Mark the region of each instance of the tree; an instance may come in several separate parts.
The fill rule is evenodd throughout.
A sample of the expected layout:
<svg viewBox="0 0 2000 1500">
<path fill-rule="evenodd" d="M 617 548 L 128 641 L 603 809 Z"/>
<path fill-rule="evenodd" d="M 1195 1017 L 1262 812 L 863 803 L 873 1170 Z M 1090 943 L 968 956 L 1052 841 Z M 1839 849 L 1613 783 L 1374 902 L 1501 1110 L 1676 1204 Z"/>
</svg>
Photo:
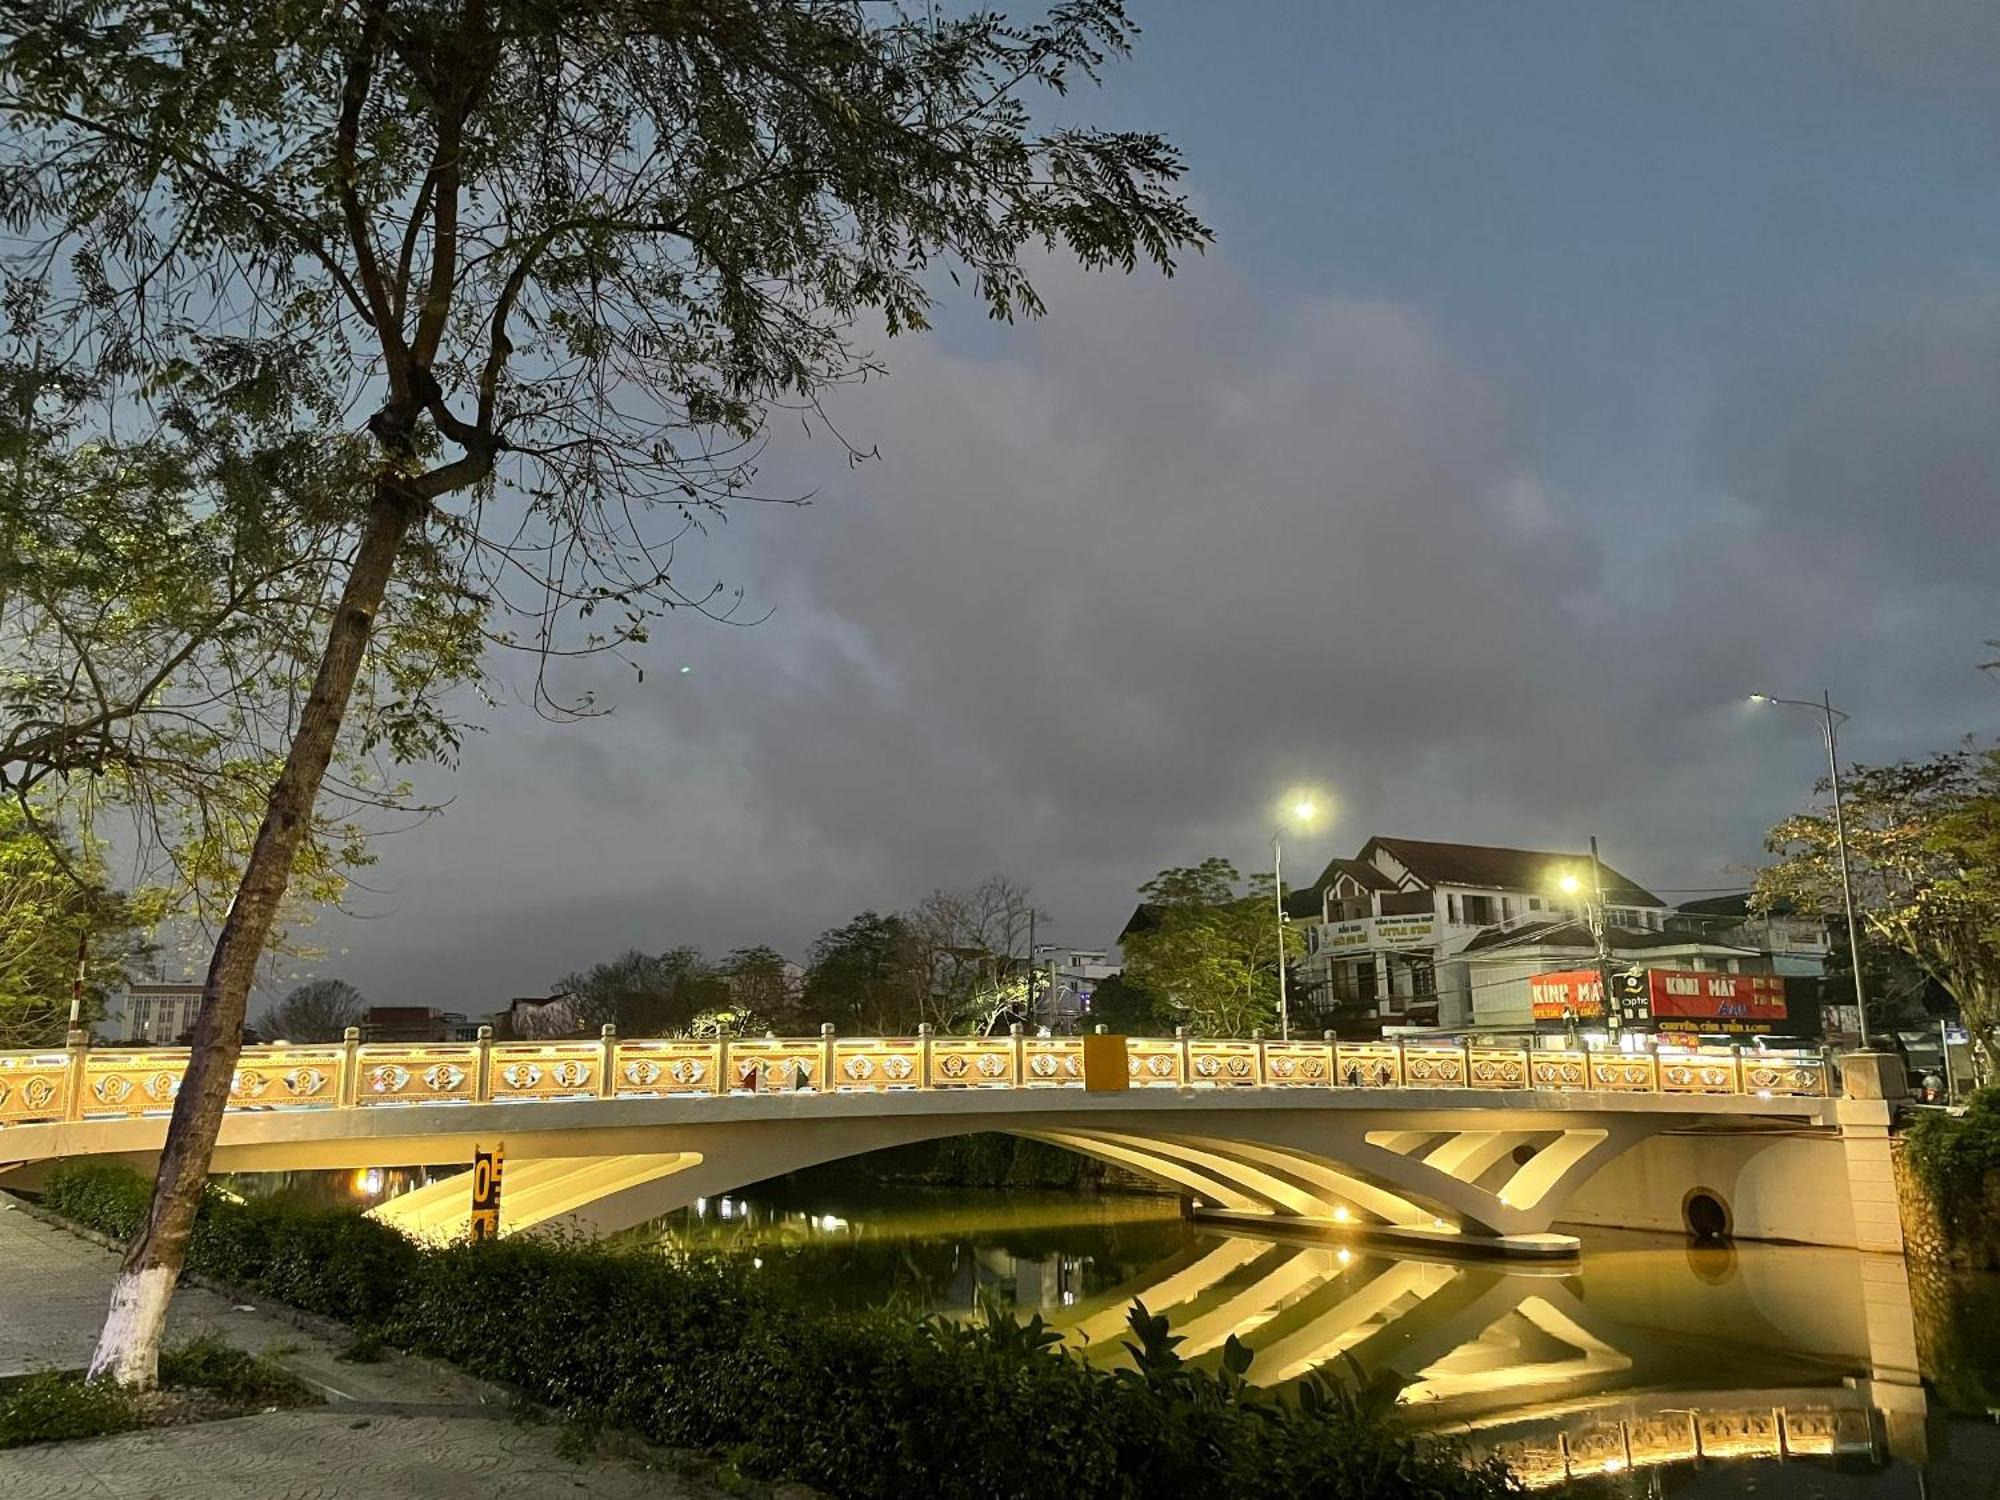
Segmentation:
<svg viewBox="0 0 2000 1500">
<path fill-rule="evenodd" d="M 261 1029 L 274 1040 L 321 1043 L 341 1041 L 347 1028 L 359 1026 L 368 1007 L 364 996 L 354 985 L 337 978 L 316 979 L 296 986 L 261 1016 Z"/>
<path fill-rule="evenodd" d="M 1033 956 L 1028 950 L 1035 912 L 1028 887 L 1001 876 L 990 876 L 968 888 L 935 890 L 902 918 L 910 937 L 920 948 L 928 979 L 917 1017 L 942 1030 L 984 1031 L 999 1011 L 1021 1009 Z"/>
<path fill-rule="evenodd" d="M 1197 866 L 1167 869 L 1139 889 L 1150 923 L 1125 936 L 1126 980 L 1153 996 L 1162 1019 L 1170 1015 L 1196 1035 L 1247 1036 L 1251 1030 L 1272 1027 L 1277 1017 L 1278 938 L 1272 877 L 1258 874 L 1239 892 L 1241 877 L 1231 862 L 1214 856 Z M 1287 927 L 1284 937 L 1287 960 L 1300 956 L 1304 948 L 1299 933 Z"/>
<path fill-rule="evenodd" d="M 129 966 L 151 951 L 143 933 L 158 904 L 144 897 L 139 900 L 105 886 L 101 863 L 46 821 L 33 821 L 18 803 L 0 801 L 0 1049 L 35 1049 L 61 1046 L 67 1030 L 73 988 L 82 965 L 83 992 L 80 1019 L 87 1023 L 101 1013 L 106 994 L 124 981 Z"/>
<path fill-rule="evenodd" d="M 840 928 L 824 931 L 812 946 L 805 981 L 802 1007 L 809 1024 L 830 1022 L 841 1030 L 893 1035 L 910 1033 L 920 1019 L 927 1001 L 929 980 L 928 955 L 902 916 L 865 911 Z"/>
<path fill-rule="evenodd" d="M 735 948 L 716 969 L 728 990 L 727 1010 L 747 1029 L 750 1023 L 740 1018 L 749 1017 L 768 1025 L 794 1025 L 800 996 L 794 969 L 776 950 L 764 945 Z M 718 1018 L 715 1023 L 719 1028 L 724 1023 Z"/>
<path fill-rule="evenodd" d="M 254 972 L 311 824 L 390 584 L 427 554 L 480 587 L 499 620 L 519 619 L 541 657 L 642 644 L 657 614 L 714 598 L 680 591 L 672 549 L 715 503 L 746 492 L 764 412 L 874 368 L 846 339 L 857 317 L 877 314 L 890 335 L 925 327 L 938 271 L 962 268 L 994 317 L 1044 310 L 1019 256 L 1024 246 L 1060 247 L 1089 267 L 1164 266 L 1207 233 L 1172 190 L 1181 162 L 1157 136 L 1067 126 L 1036 133 L 1024 93 L 1094 77 L 1133 34 L 1117 0 L 1061 0 L 1043 20 L 1018 24 L 991 12 L 923 19 L 837 0 L 582 0 L 554 7 L 531 0 L 276 0 L 257 6 L 193 0 L 146 11 L 9 3 L 0 40 L 0 108 L 12 123 L 4 182 L 11 251 L 9 314 L 121 388 L 103 397 L 101 421 L 223 361 L 292 352 L 316 364 L 315 381 L 369 415 L 345 569 L 317 663 L 217 940 L 150 1211 L 122 1266 L 92 1372 L 146 1385 L 226 1102 Z"/>
<path fill-rule="evenodd" d="M 569 974 L 556 982 L 555 991 L 567 995 L 573 1024 L 588 1035 L 611 1023 L 624 1035 L 659 1037 L 687 1031 L 696 1014 L 728 1003 L 728 985 L 694 947 L 681 946 L 655 956 L 631 949 L 610 962 Z"/>
<path fill-rule="evenodd" d="M 139 884 L 197 923 L 223 917 L 264 810 L 265 799 L 310 683 L 346 551 L 344 515 L 357 491 L 352 441 L 335 431 L 291 358 L 266 366 L 234 362 L 188 376 L 150 426 L 143 412 L 126 417 L 113 437 L 88 426 L 101 387 L 35 356 L 0 362 L 0 796 L 87 829 L 115 816 L 127 821 L 116 842 L 133 857 Z M 290 878 L 303 904 L 337 899 L 353 866 L 365 862 L 359 817 L 366 806 L 401 805 L 399 789 L 374 773 L 367 751 L 380 741 L 441 754 L 457 742 L 451 724 L 400 686 L 441 672 L 455 681 L 474 670 L 476 635 L 462 609 L 440 618 L 433 605 L 450 587 L 422 567 L 387 603 L 392 622 L 373 636 L 331 793 L 315 809 L 295 852 Z M 16 330 L 12 343 L 39 343 L 39 330 Z"/>
<path fill-rule="evenodd" d="M 1842 780 L 1855 909 L 1866 937 L 1903 952 L 1956 999 L 1964 1020 L 1990 1058 L 2000 1042 L 2000 751 L 1970 747 L 1917 762 L 1852 767 Z M 1829 808 L 1795 815 L 1772 828 L 1765 845 L 1780 860 L 1759 874 L 1754 901 L 1764 911 L 1786 903 L 1840 921 L 1842 903 L 1834 820 Z M 1824 797 L 1831 787 L 1824 779 L 1815 790 Z"/>
<path fill-rule="evenodd" d="M 1088 1021 L 1103 1025 L 1111 1032 L 1144 1036 L 1157 1032 L 1162 1024 L 1160 1009 L 1153 995 L 1122 974 L 1110 976 L 1097 984 L 1092 995 Z"/>
</svg>

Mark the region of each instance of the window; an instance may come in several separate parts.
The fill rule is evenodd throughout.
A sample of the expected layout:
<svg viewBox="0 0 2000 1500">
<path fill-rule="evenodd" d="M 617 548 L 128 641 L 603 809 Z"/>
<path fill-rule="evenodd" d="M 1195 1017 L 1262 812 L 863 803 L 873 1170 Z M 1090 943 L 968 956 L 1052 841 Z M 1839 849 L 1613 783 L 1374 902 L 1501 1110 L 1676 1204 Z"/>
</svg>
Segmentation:
<svg viewBox="0 0 2000 1500">
<path fill-rule="evenodd" d="M 1448 922 L 1452 925 L 1461 925 L 1460 901 L 1458 896 L 1454 893 L 1448 893 L 1446 898 Z"/>
<path fill-rule="evenodd" d="M 1539 897 L 1531 896 L 1527 898 L 1527 904 L 1529 912 L 1538 912 L 1542 910 L 1543 903 Z"/>
<path fill-rule="evenodd" d="M 1458 899 L 1465 925 L 1488 927 L 1497 921 L 1497 904 L 1493 897 L 1467 895 Z"/>
</svg>

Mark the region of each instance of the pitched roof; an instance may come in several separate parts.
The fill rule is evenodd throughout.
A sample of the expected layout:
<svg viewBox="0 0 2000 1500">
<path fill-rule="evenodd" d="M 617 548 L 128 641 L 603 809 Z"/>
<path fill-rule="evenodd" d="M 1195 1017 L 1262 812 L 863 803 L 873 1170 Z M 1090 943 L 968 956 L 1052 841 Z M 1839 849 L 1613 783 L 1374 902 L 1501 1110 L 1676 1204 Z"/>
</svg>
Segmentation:
<svg viewBox="0 0 2000 1500">
<path fill-rule="evenodd" d="M 1742 918 L 1748 915 L 1749 895 L 1746 891 L 1727 895 L 1708 897 L 1681 903 L 1675 908 L 1678 913 L 1689 916 L 1728 918 Z"/>
<path fill-rule="evenodd" d="M 1340 875 L 1347 875 L 1365 891 L 1394 891 L 1397 887 L 1395 882 L 1373 864 L 1359 859 L 1336 858 L 1330 860 L 1315 884 L 1315 888 L 1322 890 L 1331 886 Z"/>
<path fill-rule="evenodd" d="M 1515 947 L 1538 946 L 1563 947 L 1593 952 L 1596 942 L 1582 922 L 1558 920 L 1508 928 L 1487 928 L 1470 940 L 1460 953 L 1490 952 Z M 1717 943 L 1683 932 L 1662 932 L 1613 926 L 1607 929 L 1608 946 L 1613 954 L 1660 948 L 1701 948 L 1729 954 L 1750 954 L 1752 950 Z"/>
<path fill-rule="evenodd" d="M 1554 872 L 1565 866 L 1575 868 L 1587 865 L 1590 855 L 1393 838 L 1375 836 L 1362 849 L 1361 859 L 1366 860 L 1375 849 L 1384 850 L 1428 886 L 1450 885 L 1509 890 L 1539 891 L 1548 888 Z M 1599 861 L 1606 901 L 1659 908 L 1667 904 L 1621 873 Z"/>
</svg>

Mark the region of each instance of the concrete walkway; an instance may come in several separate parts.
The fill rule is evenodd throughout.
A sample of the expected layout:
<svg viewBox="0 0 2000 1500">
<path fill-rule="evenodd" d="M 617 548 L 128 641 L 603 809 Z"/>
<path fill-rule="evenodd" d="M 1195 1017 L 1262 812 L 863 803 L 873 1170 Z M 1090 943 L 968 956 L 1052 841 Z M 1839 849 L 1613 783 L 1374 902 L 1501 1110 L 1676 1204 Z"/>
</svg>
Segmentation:
<svg viewBox="0 0 2000 1500">
<path fill-rule="evenodd" d="M 393 1355 L 376 1364 L 338 1362 L 338 1346 L 263 1310 L 237 1306 L 210 1292 L 184 1286 L 173 1299 L 168 1344 L 211 1331 L 245 1350 L 268 1354 L 327 1398 L 328 1405 L 74 1443 L 0 1451 L 0 1494 L 11 1500 L 113 1500 L 280 1500 L 338 1496 L 342 1500 L 390 1500 L 395 1497 L 523 1497 L 568 1494 L 656 1500 L 709 1500 L 722 1490 L 622 1459 L 566 1460 L 557 1454 L 558 1427 L 520 1421 L 492 1389 L 445 1366 Z M 48 1368 L 79 1368 L 87 1363 L 105 1310 L 117 1255 L 36 1218 L 0 1193 L 0 1378 Z"/>
</svg>

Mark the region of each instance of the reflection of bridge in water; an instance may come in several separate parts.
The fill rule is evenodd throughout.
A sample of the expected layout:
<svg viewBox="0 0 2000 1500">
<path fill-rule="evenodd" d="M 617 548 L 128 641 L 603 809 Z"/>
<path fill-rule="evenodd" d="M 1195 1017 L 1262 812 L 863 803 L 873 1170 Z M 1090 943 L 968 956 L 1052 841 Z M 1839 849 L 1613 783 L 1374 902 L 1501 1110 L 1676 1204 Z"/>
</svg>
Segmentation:
<svg viewBox="0 0 2000 1500">
<path fill-rule="evenodd" d="M 1474 1450 L 1499 1453 L 1531 1484 L 1704 1459 L 1763 1457 L 1921 1458 L 1924 1409 L 1908 1286 L 1900 1260 L 1815 1250 L 1762 1248 L 1741 1259 L 1733 1251 L 1640 1245 L 1592 1250 L 1580 1267 L 1562 1271 L 1488 1262 L 1393 1259 L 1325 1245 L 1246 1235 L 1214 1238 L 1124 1287 L 1056 1314 L 1055 1324 L 1094 1361 L 1119 1362 L 1127 1310 L 1134 1298 L 1167 1317 L 1191 1360 L 1213 1355 L 1233 1332 L 1256 1352 L 1249 1379 L 1278 1385 L 1320 1368 L 1394 1389 L 1417 1426 L 1466 1437 Z M 1736 1385 L 1717 1388 L 1722 1369 Z"/>
</svg>

